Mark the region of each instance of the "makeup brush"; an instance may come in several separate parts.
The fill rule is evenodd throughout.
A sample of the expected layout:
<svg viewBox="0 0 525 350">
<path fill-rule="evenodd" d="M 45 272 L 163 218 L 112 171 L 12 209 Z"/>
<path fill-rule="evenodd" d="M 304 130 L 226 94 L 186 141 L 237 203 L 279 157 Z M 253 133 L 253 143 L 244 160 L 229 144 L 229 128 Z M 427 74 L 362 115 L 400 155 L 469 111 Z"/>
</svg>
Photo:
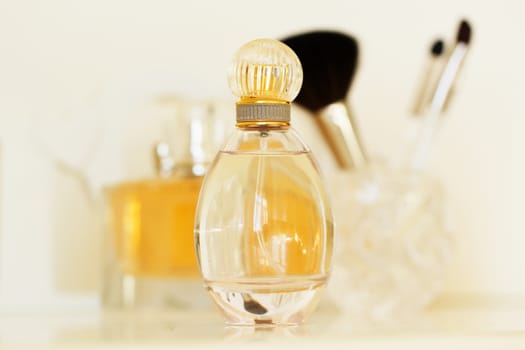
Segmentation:
<svg viewBox="0 0 525 350">
<path fill-rule="evenodd" d="M 456 43 L 448 58 L 447 62 L 436 85 L 430 104 L 430 110 L 435 111 L 442 112 L 450 96 L 451 91 L 462 67 L 467 54 L 472 33 L 470 24 L 466 20 L 462 20 L 459 26 L 456 39 Z"/>
<path fill-rule="evenodd" d="M 346 34 L 334 31 L 312 31 L 289 37 L 282 41 L 295 51 L 301 62 L 303 70 L 303 83 L 302 88 L 295 102 L 314 113 L 322 131 L 340 167 L 344 169 L 348 169 L 361 166 L 366 162 L 366 155 L 357 130 L 350 108 L 345 102 L 356 71 L 358 59 L 358 44 L 354 38 Z"/>
<path fill-rule="evenodd" d="M 428 155 L 438 124 L 441 114 L 447 105 L 450 98 L 452 89 L 464 63 L 470 44 L 472 33 L 471 26 L 466 20 L 462 20 L 457 31 L 456 43 L 449 55 L 446 63 L 440 75 L 430 100 L 430 104 L 427 111 L 424 116 L 423 123 L 420 134 L 415 147 L 412 159 L 412 168 L 419 170 L 425 166 L 428 159 Z"/>
<path fill-rule="evenodd" d="M 444 55 L 444 43 L 442 39 L 437 39 L 432 44 L 430 48 L 430 57 L 424 69 L 420 85 L 418 86 L 416 99 L 412 109 L 413 116 L 420 116 L 428 107 L 431 93 L 439 74 L 441 59 Z"/>
</svg>

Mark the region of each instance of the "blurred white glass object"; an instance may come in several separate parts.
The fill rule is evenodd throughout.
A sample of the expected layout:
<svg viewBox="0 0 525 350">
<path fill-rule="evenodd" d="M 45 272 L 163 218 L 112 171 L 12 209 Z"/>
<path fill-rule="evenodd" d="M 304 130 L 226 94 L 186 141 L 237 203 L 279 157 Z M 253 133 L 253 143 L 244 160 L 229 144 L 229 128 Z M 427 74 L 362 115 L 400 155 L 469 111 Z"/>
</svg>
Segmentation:
<svg viewBox="0 0 525 350">
<path fill-rule="evenodd" d="M 332 196 L 337 229 L 334 266 L 328 290 L 333 302 L 347 312 L 377 319 L 396 317 L 419 310 L 430 302 L 441 291 L 451 257 L 452 243 L 446 223 L 443 191 L 438 181 L 425 173 L 411 170 L 398 170 L 376 162 L 355 170 L 337 174 L 332 179 Z"/>
</svg>

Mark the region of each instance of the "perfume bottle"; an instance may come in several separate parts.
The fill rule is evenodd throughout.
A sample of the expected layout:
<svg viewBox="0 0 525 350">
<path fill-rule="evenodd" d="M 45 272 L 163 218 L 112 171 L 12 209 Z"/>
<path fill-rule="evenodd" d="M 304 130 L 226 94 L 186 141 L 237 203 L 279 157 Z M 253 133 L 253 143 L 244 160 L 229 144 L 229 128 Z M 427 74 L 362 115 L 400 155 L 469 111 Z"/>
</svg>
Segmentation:
<svg viewBox="0 0 525 350">
<path fill-rule="evenodd" d="M 210 104 L 163 99 L 158 102 L 169 110 L 177 110 L 178 116 L 170 120 L 177 131 L 171 142 L 162 141 L 155 144 L 153 155 L 157 176 L 143 179 L 122 182 L 105 188 L 105 195 L 107 223 L 105 275 L 103 293 L 103 304 L 108 307 L 144 309 L 194 308 L 204 306 L 208 300 L 201 286 L 195 253 L 193 237 L 194 214 L 203 177 L 211 158 L 216 151 L 216 121 L 211 119 Z"/>
<path fill-rule="evenodd" d="M 229 69 L 229 84 L 234 94 L 240 98 L 236 105 L 236 128 L 218 154 L 205 178 L 199 199 L 195 221 L 195 241 L 200 270 L 207 290 L 229 325 L 272 325 L 295 324 L 303 322 L 315 308 L 330 271 L 334 230 L 331 210 L 319 174 L 319 170 L 309 149 L 290 126 L 290 102 L 297 95 L 302 83 L 302 71 L 299 59 L 291 49 L 279 41 L 259 38 L 242 46 L 234 57 Z"/>
</svg>

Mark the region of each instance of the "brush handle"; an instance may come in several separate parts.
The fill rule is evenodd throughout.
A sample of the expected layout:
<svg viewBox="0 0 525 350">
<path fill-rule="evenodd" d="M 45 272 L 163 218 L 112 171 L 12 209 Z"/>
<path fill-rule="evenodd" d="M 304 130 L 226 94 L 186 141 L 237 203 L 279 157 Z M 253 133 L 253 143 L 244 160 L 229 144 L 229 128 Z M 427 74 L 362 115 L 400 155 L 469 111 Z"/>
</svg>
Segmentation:
<svg viewBox="0 0 525 350">
<path fill-rule="evenodd" d="M 421 125 L 417 136 L 413 142 L 412 148 L 409 153 L 409 167 L 415 170 L 422 170 L 426 167 L 430 157 L 430 153 L 433 141 L 438 128 L 441 115 L 447 106 L 453 91 L 453 87 L 461 69 L 469 47 L 463 43 L 458 43 L 454 48 L 448 60 L 441 73 L 438 81 L 431 97 L 429 106 L 422 118 Z"/>
<path fill-rule="evenodd" d="M 416 91 L 417 95 L 413 104 L 411 111 L 414 116 L 420 116 L 424 114 L 429 105 L 432 95 L 432 90 L 435 85 L 435 83 L 439 77 L 439 72 L 440 64 L 439 60 L 434 57 L 432 57 L 428 62 L 423 74 L 419 85 Z"/>
<path fill-rule="evenodd" d="M 349 169 L 362 167 L 366 163 L 367 159 L 366 153 L 360 139 L 358 130 L 357 130 L 355 121 L 348 106 L 342 102 L 338 102 L 328 105 L 317 113 L 317 120 L 324 135 L 336 158 L 341 169 Z"/>
<path fill-rule="evenodd" d="M 430 110 L 424 117 L 417 136 L 413 150 L 411 153 L 411 157 L 409 167 L 414 170 L 420 171 L 425 169 L 429 161 L 433 143 L 439 124 L 440 114 L 438 111 Z"/>
<path fill-rule="evenodd" d="M 454 84 L 461 69 L 468 50 L 468 46 L 462 43 L 458 43 L 455 47 L 443 71 L 437 84 L 430 103 L 430 110 L 433 111 L 442 112 L 450 96 Z"/>
</svg>

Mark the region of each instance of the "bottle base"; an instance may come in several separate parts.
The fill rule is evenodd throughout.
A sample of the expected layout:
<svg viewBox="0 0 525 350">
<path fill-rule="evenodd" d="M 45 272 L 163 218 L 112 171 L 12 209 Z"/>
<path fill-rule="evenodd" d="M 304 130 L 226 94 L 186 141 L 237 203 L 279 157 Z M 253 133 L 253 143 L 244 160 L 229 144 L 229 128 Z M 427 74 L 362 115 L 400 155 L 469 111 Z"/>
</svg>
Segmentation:
<svg viewBox="0 0 525 350">
<path fill-rule="evenodd" d="M 211 308 L 211 304 L 202 287 L 202 280 L 197 277 L 193 278 L 172 277 L 168 278 L 148 277 L 137 276 L 129 274 L 114 273 L 110 276 L 106 276 L 102 296 L 102 305 L 104 309 L 113 310 L 160 310 L 164 311 L 173 310 L 206 310 Z"/>
<path fill-rule="evenodd" d="M 208 293 L 221 312 L 227 324 L 231 326 L 256 326 L 260 327 L 283 326 L 293 326 L 303 323 L 316 308 L 326 281 L 326 277 L 305 279 L 302 277 L 280 279 L 278 278 L 264 279 L 260 278 L 247 281 L 206 281 Z"/>
</svg>

